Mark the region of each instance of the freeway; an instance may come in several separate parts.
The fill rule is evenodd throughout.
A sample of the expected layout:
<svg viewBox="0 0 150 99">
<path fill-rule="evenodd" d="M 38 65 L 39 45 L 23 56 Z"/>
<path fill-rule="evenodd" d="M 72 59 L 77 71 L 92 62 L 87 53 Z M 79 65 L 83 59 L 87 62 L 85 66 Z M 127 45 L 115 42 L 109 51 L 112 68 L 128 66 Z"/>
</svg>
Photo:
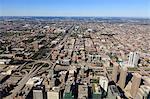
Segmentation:
<svg viewBox="0 0 150 99">
<path fill-rule="evenodd" d="M 11 99 L 17 96 L 17 95 L 23 91 L 20 90 L 26 90 L 25 87 L 26 89 L 25 85 L 28 80 L 32 77 L 36 75 L 38 72 L 43 66 L 44 65 L 47 63 L 52 66 L 48 68 L 51 69 L 49 68 L 54 69 L 56 65 L 56 62 L 53 63 L 49 60 L 48 59 L 52 52 L 50 52 L 50 53 L 46 59 L 47 60 L 32 60 L 33 62 L 32 68 L 31 68 L 29 73 L 24 76 L 21 80 L 20 82 L 19 80 L 18 86 L 17 86 L 11 91 L 12 93 L 10 97 L 7 98 L 10 99 Z M 63 39 L 55 46 L 57 49 L 58 46 L 64 44 L 64 41 L 65 43 L 67 39 L 70 35 L 68 34 L 72 34 L 71 33 L 74 28 L 74 26 L 72 26 L 69 30 L 68 28 L 68 33 L 64 33 L 66 34 L 62 37 Z M 22 69 L 27 63 L 27 62 L 17 68 L 17 70 L 22 70 Z M 37 64 L 42 62 L 43 64 L 39 66 Z M 44 69 L 44 70 L 39 73 L 41 73 L 47 70 L 48 69 Z"/>
<path fill-rule="evenodd" d="M 33 64 L 32 68 L 28 74 L 24 76 L 24 78 L 17 84 L 19 85 L 15 87 L 13 91 L 12 89 L 12 94 L 10 98 L 11 99 L 16 96 L 19 92 L 21 92 L 22 89 L 28 80 L 32 77 L 33 77 L 33 75 L 37 73 L 43 66 L 44 65 L 46 64 L 44 64 L 38 67 L 38 65 L 37 64 Z"/>
</svg>

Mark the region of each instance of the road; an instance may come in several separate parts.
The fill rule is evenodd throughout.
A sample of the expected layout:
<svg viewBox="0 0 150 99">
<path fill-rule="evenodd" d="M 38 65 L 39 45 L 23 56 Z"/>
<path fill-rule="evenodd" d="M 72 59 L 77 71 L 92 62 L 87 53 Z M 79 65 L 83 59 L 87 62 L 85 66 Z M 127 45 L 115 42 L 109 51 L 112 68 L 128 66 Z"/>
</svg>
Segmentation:
<svg viewBox="0 0 150 99">
<path fill-rule="evenodd" d="M 22 92 L 22 90 L 26 90 L 27 86 L 26 88 L 25 85 L 29 79 L 36 75 L 38 72 L 43 66 L 43 65 L 48 64 L 49 64 L 49 68 L 48 66 L 49 69 L 54 69 L 56 65 L 56 62 L 53 63 L 48 59 L 52 53 L 51 51 L 45 60 L 27 60 L 29 61 L 33 61 L 32 66 L 29 73 L 24 76 L 21 80 L 20 82 L 19 80 L 18 86 L 16 86 L 11 92 L 13 93 L 8 97 L 6 98 L 8 99 L 12 99 L 18 95 L 18 94 Z M 69 37 L 71 33 L 74 28 L 74 24 L 73 26 L 70 26 L 72 27 L 68 29 L 68 33 L 64 33 L 66 34 L 63 36 L 61 41 L 55 46 L 56 48 L 60 45 L 62 45 L 65 41 L 66 43 L 67 38 Z M 18 71 L 19 69 L 19 71 L 23 69 L 23 67 L 29 62 L 27 62 L 17 68 Z M 45 70 L 40 71 L 40 73 L 46 71 L 47 71 L 47 69 L 43 69 Z M 43 64 L 39 66 L 36 64 L 41 63 Z M 50 46 L 52 46 L 51 44 Z M 33 86 L 29 86 L 31 87 Z M 30 89 L 32 88 L 28 88 Z M 25 93 L 26 95 L 26 92 Z"/>
</svg>

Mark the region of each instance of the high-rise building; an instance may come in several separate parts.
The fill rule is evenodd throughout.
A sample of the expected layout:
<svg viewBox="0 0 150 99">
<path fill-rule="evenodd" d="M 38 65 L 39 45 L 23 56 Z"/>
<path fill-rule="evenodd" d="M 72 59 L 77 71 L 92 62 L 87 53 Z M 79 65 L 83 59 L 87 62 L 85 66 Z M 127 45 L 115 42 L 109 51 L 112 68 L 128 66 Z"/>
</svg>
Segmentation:
<svg viewBox="0 0 150 99">
<path fill-rule="evenodd" d="M 99 83 L 101 87 L 106 91 L 104 92 L 107 92 L 108 86 L 108 82 L 109 82 L 107 78 L 108 77 L 100 76 Z"/>
<path fill-rule="evenodd" d="M 70 87 L 70 85 L 66 85 L 64 92 L 63 99 L 74 99 L 74 96 L 73 96 L 71 91 L 70 90 L 71 85 Z"/>
<path fill-rule="evenodd" d="M 136 52 L 130 52 L 129 56 L 128 65 L 130 67 L 136 67 L 138 64 L 139 58 L 140 58 L 138 53 Z"/>
<path fill-rule="evenodd" d="M 61 96 L 61 94 L 60 87 L 53 87 L 52 90 L 48 91 L 47 92 L 47 99 L 62 99 Z"/>
<path fill-rule="evenodd" d="M 43 91 L 41 90 L 33 90 L 33 99 L 43 99 Z"/>
<path fill-rule="evenodd" d="M 45 99 L 45 93 L 44 95 L 45 89 L 46 88 L 42 85 L 35 85 L 37 86 L 33 87 L 33 99 Z"/>
<path fill-rule="evenodd" d="M 47 99 L 60 99 L 60 92 L 54 91 L 48 91 L 47 94 Z"/>
<path fill-rule="evenodd" d="M 95 99 L 101 99 L 102 95 L 102 92 L 100 88 L 97 84 L 92 84 L 92 92 L 93 90 L 92 98 Z"/>
<path fill-rule="evenodd" d="M 3 90 L 2 89 L 2 85 L 0 83 L 0 99 L 2 99 L 2 94 Z"/>
<path fill-rule="evenodd" d="M 133 76 L 131 88 L 130 92 L 132 97 L 134 98 L 132 99 L 134 99 L 136 95 L 140 85 L 141 81 L 141 75 L 137 73 L 134 73 Z"/>
<path fill-rule="evenodd" d="M 115 82 L 117 82 L 117 78 L 119 67 L 120 66 L 116 63 L 114 63 L 113 66 L 112 76 L 112 80 Z"/>
<path fill-rule="evenodd" d="M 118 86 L 113 85 L 109 85 L 111 86 L 108 86 L 108 92 L 107 99 L 119 99 L 117 98 L 120 94 L 120 93 L 117 87 Z M 101 99 L 100 97 L 99 99 Z"/>
<path fill-rule="evenodd" d="M 125 67 L 123 68 L 121 68 L 120 76 L 119 79 L 118 84 L 119 82 L 119 87 L 122 89 L 124 89 L 126 80 L 127 72 L 127 68 Z"/>
</svg>

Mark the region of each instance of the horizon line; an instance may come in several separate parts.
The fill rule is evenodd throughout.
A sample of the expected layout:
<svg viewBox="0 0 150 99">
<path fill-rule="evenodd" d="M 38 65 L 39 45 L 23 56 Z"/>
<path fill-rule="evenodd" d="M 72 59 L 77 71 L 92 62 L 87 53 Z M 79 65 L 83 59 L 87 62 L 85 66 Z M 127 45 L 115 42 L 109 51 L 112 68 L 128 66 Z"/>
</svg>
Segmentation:
<svg viewBox="0 0 150 99">
<path fill-rule="evenodd" d="M 146 18 L 150 19 L 150 17 L 146 16 L 77 16 L 79 15 L 68 16 L 54 15 L 24 15 L 26 16 L 22 15 L 7 15 L 1 16 L 0 14 L 0 17 L 96 17 L 94 18 L 99 17 L 105 17 L 109 18 L 113 17 L 120 18 Z"/>
</svg>

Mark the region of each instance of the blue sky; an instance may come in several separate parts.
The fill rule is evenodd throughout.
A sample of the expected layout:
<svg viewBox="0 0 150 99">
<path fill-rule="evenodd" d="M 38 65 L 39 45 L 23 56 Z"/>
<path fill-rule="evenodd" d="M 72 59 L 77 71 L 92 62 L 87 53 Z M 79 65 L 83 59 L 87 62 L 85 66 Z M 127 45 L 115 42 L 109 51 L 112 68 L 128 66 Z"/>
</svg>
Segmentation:
<svg viewBox="0 0 150 99">
<path fill-rule="evenodd" d="M 0 0 L 0 16 L 114 16 L 133 17 L 150 17 L 150 0 Z"/>
</svg>

